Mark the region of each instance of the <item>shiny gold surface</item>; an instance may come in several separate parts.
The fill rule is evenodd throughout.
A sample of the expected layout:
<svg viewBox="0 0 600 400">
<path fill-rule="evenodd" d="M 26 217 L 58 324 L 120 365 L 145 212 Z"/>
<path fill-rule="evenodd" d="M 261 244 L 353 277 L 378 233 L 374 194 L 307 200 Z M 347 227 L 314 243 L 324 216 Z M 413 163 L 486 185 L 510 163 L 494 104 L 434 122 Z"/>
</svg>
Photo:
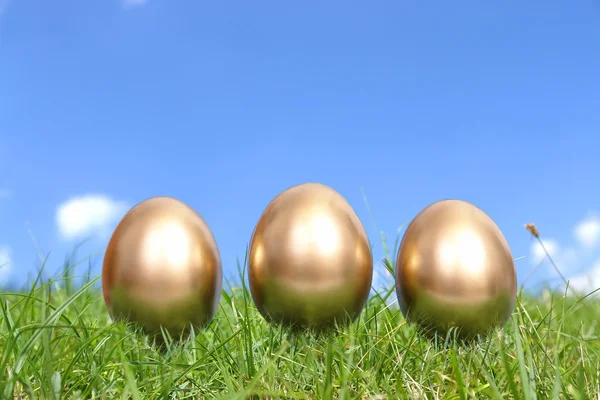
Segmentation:
<svg viewBox="0 0 600 400">
<path fill-rule="evenodd" d="M 452 327 L 458 328 L 459 336 L 472 337 L 502 327 L 512 312 L 516 299 L 516 273 L 510 249 L 501 231 L 489 216 L 472 204 L 457 200 L 445 200 L 434 203 L 420 212 L 409 225 L 403 239 L 397 256 L 396 271 L 396 287 L 401 310 L 409 322 L 414 322 L 426 331 L 444 334 Z"/>
<path fill-rule="evenodd" d="M 139 323 L 148 333 L 160 332 L 160 325 L 176 337 L 189 330 L 190 324 L 196 330 L 206 326 L 215 314 L 221 294 L 222 280 L 221 260 L 216 242 L 208 226 L 199 214 L 181 201 L 168 197 L 155 197 L 140 203 L 131 209 L 118 225 L 110 240 L 105 255 L 102 273 L 102 285 L 104 298 L 109 312 L 114 319 L 124 319 Z"/>
<path fill-rule="evenodd" d="M 367 299 L 371 286 L 373 270 L 372 255 L 365 230 L 352 208 L 340 194 L 325 185 L 314 183 L 308 183 L 293 187 L 279 194 L 268 206 L 262 215 L 253 233 L 249 254 L 249 279 L 251 292 L 256 306 L 266 320 L 306 328 L 320 329 L 351 322 L 358 317 Z"/>
</svg>

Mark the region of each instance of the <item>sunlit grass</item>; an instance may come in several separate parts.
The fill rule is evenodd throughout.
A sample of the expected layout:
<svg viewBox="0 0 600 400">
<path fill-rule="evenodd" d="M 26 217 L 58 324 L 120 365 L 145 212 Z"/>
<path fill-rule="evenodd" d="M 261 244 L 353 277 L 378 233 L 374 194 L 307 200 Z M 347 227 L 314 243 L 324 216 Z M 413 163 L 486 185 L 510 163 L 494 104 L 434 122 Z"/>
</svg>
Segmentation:
<svg viewBox="0 0 600 400">
<path fill-rule="evenodd" d="M 304 332 L 294 332 L 267 324 L 257 311 L 243 279 L 223 291 L 219 309 L 211 325 L 182 343 L 175 343 L 167 337 L 162 345 L 155 345 L 150 338 L 130 326 L 112 322 L 106 310 L 96 278 L 73 279 L 74 266 L 67 262 L 60 278 L 42 283 L 39 277 L 27 290 L 0 293 L 0 394 L 1 398 L 64 399 L 112 399 L 123 398 L 146 399 L 214 399 L 423 399 L 428 398 L 491 399 L 600 399 L 600 299 L 589 296 L 571 297 L 555 292 L 540 297 L 526 296 L 520 290 L 512 317 L 502 330 L 471 344 L 459 344 L 450 337 L 428 340 L 419 336 L 414 327 L 406 323 L 395 303 L 396 295 L 393 286 L 371 297 L 358 320 L 353 325 L 334 333 L 319 336 Z M 388 256 L 382 267 L 393 274 L 392 261 Z M 240 278 L 245 276 L 244 269 L 239 267 Z M 385 254 L 390 253 L 383 238 Z"/>
<path fill-rule="evenodd" d="M 318 337 L 307 333 L 293 333 L 266 323 L 258 313 L 244 284 L 224 291 L 217 315 L 209 327 L 184 343 L 176 344 L 168 341 L 165 347 L 153 346 L 147 337 L 131 328 L 111 322 L 95 281 L 89 281 L 75 291 L 68 278 L 32 286 L 29 292 L 0 294 L 0 379 L 3 398 L 100 398 L 105 399 L 128 398 L 144 399 L 159 398 L 314 398 L 333 399 L 368 398 L 492 398 L 545 399 L 562 398 L 585 399 L 598 398 L 600 383 L 600 302 L 589 298 L 580 300 L 555 294 L 545 298 L 519 296 L 513 316 L 503 331 L 472 345 L 462 345 L 441 340 L 436 343 L 419 337 L 413 327 L 406 324 L 399 310 L 387 304 L 396 297 L 392 289 L 369 300 L 359 321 L 338 333 Z"/>
</svg>

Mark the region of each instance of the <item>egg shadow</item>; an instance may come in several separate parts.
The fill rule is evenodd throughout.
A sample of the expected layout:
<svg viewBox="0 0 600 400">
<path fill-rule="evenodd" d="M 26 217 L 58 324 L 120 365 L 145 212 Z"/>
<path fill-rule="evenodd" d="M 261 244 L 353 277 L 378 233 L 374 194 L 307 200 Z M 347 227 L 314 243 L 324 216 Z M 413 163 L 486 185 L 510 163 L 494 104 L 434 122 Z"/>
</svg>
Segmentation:
<svg viewBox="0 0 600 400">
<path fill-rule="evenodd" d="M 429 342 L 436 349 L 442 349 L 447 350 L 454 347 L 471 348 L 476 347 L 489 342 L 493 333 L 500 330 L 492 327 L 486 331 L 475 331 L 454 326 L 443 328 L 434 323 L 428 323 L 424 320 L 417 322 L 413 321 L 409 318 L 405 318 L 407 323 L 413 326 L 419 336 Z"/>
<path fill-rule="evenodd" d="M 116 319 L 112 322 L 122 326 L 122 332 L 123 336 L 127 336 L 133 340 L 138 344 L 157 352 L 163 356 L 168 355 L 171 351 L 179 349 L 191 342 L 194 342 L 201 329 L 194 327 L 190 327 L 181 331 L 178 335 L 163 328 L 159 330 L 149 330 L 145 328 L 139 323 L 121 319 Z"/>
<path fill-rule="evenodd" d="M 343 334 L 346 329 L 355 322 L 357 318 L 353 318 L 349 316 L 335 318 L 331 321 L 326 321 L 319 323 L 310 323 L 306 321 L 300 322 L 291 318 L 274 318 L 266 314 L 263 319 L 274 329 L 279 329 L 288 334 L 292 345 L 296 345 L 298 339 L 312 339 L 323 345 L 328 340 Z"/>
</svg>

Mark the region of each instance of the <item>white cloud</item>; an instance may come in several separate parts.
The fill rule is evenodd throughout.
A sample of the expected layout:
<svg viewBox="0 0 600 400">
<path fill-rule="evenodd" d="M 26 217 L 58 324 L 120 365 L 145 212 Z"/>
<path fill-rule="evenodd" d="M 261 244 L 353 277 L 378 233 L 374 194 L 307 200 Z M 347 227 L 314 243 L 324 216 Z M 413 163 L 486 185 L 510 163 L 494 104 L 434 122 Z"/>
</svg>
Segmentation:
<svg viewBox="0 0 600 400">
<path fill-rule="evenodd" d="M 105 236 L 110 234 L 112 228 L 122 217 L 127 211 L 129 207 L 127 203 L 123 201 L 116 201 L 105 195 L 95 194 L 90 194 L 86 195 L 74 197 L 59 205 L 56 212 L 56 221 L 60 236 L 65 240 L 70 240 L 82 238 L 86 236 L 98 235 Z"/>
<path fill-rule="evenodd" d="M 574 226 L 573 231 L 576 246 L 562 248 L 555 239 L 547 239 L 542 241 L 554 263 L 569 282 L 569 289 L 572 294 L 584 295 L 600 288 L 600 259 L 597 259 L 600 242 L 600 217 L 596 214 L 588 214 L 590 215 Z M 531 246 L 531 263 L 537 265 L 547 256 L 540 243 L 536 241 Z M 553 270 L 549 262 L 546 262 L 551 271 Z M 563 291 L 565 286 L 561 283 L 560 287 Z"/>
<path fill-rule="evenodd" d="M 546 239 L 542 241 L 554 264 L 563 275 L 576 271 L 580 267 L 581 263 L 579 251 L 574 248 L 563 248 L 558 244 L 556 240 L 550 239 Z M 556 275 L 554 267 L 546 257 L 546 253 L 539 242 L 537 241 L 531 245 L 531 254 L 529 258 L 532 264 L 537 267 L 542 261 L 545 263 L 545 271 L 549 271 L 552 276 Z M 546 273 L 539 271 L 544 275 Z"/>
<path fill-rule="evenodd" d="M 148 0 L 123 0 L 123 3 L 125 7 L 132 7 L 141 6 L 147 3 Z"/>
<path fill-rule="evenodd" d="M 590 270 L 580 274 L 568 279 L 569 281 L 569 288 L 572 293 L 579 295 L 586 295 L 600 288 L 600 260 L 598 260 L 593 266 Z M 600 291 L 595 293 L 595 294 L 600 296 Z"/>
<path fill-rule="evenodd" d="M 595 214 L 581 221 L 575 228 L 574 231 L 574 235 L 577 240 L 581 246 L 587 249 L 591 249 L 597 246 L 600 242 L 600 220 Z"/>
<path fill-rule="evenodd" d="M 531 255 L 530 259 L 533 264 L 537 264 L 541 262 L 546 256 L 546 252 L 544 251 L 544 247 L 551 257 L 555 257 L 559 251 L 559 247 L 557 241 L 552 239 L 542 239 L 543 246 L 537 241 L 532 244 L 531 249 Z"/>
<path fill-rule="evenodd" d="M 0 245 L 0 282 L 2 282 L 8 275 L 10 271 L 12 266 L 11 253 L 11 248 L 6 245 Z"/>
</svg>

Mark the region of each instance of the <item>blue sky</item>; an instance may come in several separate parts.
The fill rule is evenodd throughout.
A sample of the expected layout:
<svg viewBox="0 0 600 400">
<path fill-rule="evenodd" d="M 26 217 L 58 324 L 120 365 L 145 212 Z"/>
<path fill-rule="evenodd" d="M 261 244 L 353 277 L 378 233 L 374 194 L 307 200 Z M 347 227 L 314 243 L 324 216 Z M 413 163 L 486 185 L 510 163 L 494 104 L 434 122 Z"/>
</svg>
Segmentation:
<svg viewBox="0 0 600 400">
<path fill-rule="evenodd" d="M 391 238 L 425 206 L 444 197 L 471 201 L 487 212 L 504 232 L 515 257 L 529 257 L 516 262 L 520 283 L 537 263 L 537 249 L 522 224 L 536 223 L 563 272 L 584 288 L 600 286 L 600 185 L 600 4 L 592 2 L 526 1 L 441 1 L 433 7 L 417 2 L 280 1 L 222 2 L 148 0 L 123 3 L 116 1 L 1 0 L 0 11 L 0 258 L 10 262 L 1 275 L 4 282 L 21 282 L 38 264 L 35 246 L 44 254 L 52 250 L 47 271 L 57 270 L 76 241 L 90 237 L 79 256 L 101 251 L 119 218 L 134 204 L 151 196 L 170 195 L 185 201 L 204 216 L 218 241 L 226 274 L 231 276 L 262 210 L 277 193 L 295 184 L 314 180 L 334 187 L 353 205 L 374 243 L 382 230 Z M 533 286 L 557 278 L 547 264 L 528 283 Z M 367 194 L 375 224 L 369 217 L 360 189 Z M 383 256 L 380 244 L 373 250 L 376 260 Z"/>
</svg>

